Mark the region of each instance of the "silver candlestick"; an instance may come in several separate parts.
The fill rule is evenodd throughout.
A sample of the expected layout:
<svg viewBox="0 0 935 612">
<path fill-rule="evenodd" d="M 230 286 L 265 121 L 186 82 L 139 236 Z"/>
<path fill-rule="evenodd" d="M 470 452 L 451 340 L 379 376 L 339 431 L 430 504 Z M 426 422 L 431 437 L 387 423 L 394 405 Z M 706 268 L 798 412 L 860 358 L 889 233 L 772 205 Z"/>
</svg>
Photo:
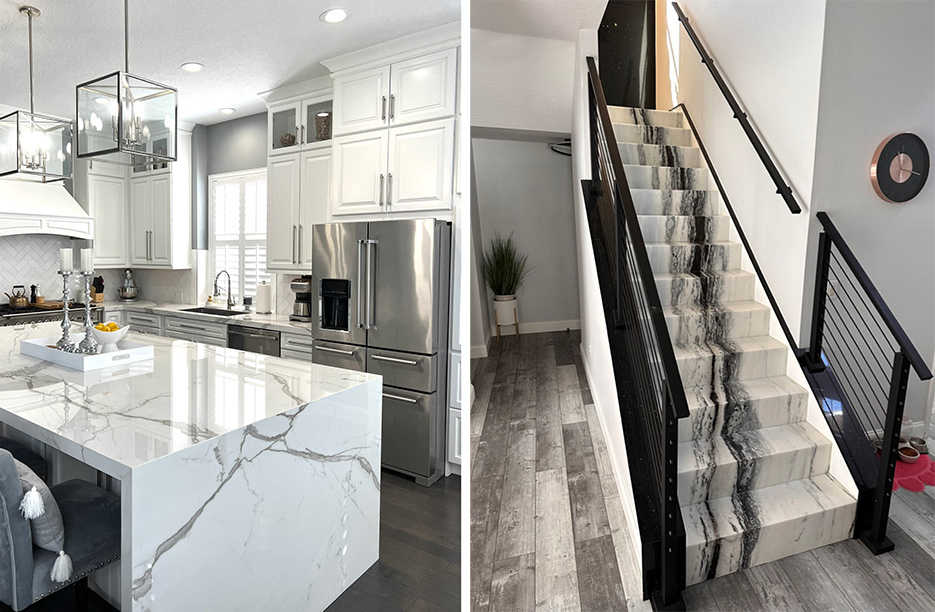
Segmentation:
<svg viewBox="0 0 935 612">
<path fill-rule="evenodd" d="M 56 344 L 57 349 L 67 352 L 75 352 L 76 348 L 70 337 L 70 330 L 69 307 L 68 309 L 69 297 L 70 279 L 74 271 L 67 271 L 63 270 L 58 272 L 63 278 L 63 320 L 61 325 L 62 329 L 62 336 Z"/>
<path fill-rule="evenodd" d="M 98 345 L 92 334 L 93 323 L 91 319 L 91 307 L 90 284 L 94 270 L 79 272 L 84 279 L 84 297 L 85 315 L 84 320 L 85 336 L 80 342 L 76 351 L 83 354 L 93 354 L 97 353 Z"/>
</svg>

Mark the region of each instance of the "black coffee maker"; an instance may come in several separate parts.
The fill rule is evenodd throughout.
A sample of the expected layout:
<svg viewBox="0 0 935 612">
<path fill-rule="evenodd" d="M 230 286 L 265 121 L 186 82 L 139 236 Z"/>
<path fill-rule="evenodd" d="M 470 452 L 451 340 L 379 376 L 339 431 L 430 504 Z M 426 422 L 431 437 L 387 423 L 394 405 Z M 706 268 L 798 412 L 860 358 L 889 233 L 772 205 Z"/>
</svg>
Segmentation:
<svg viewBox="0 0 935 612">
<path fill-rule="evenodd" d="M 290 288 L 296 295 L 290 320 L 294 321 L 311 322 L 311 307 L 312 285 L 311 276 L 302 276 L 292 280 L 290 284 Z"/>
</svg>

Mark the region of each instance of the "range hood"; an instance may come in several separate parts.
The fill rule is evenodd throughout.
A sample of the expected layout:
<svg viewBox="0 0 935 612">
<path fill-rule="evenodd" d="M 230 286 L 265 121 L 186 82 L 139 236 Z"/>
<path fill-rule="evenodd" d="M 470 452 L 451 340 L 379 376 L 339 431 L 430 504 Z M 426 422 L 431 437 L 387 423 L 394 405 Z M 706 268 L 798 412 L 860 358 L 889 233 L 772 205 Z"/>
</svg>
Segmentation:
<svg viewBox="0 0 935 612">
<path fill-rule="evenodd" d="M 48 234 L 93 240 L 94 221 L 60 183 L 41 183 L 28 181 L 0 180 L 0 236 L 8 236 L 30 234 Z"/>
</svg>

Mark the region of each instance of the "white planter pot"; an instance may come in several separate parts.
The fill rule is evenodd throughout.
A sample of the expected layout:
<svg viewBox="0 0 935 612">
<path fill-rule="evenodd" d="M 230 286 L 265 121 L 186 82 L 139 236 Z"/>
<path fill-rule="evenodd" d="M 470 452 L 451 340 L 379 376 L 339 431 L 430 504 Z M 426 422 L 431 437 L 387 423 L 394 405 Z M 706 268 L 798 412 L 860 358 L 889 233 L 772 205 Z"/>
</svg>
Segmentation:
<svg viewBox="0 0 935 612">
<path fill-rule="evenodd" d="M 512 325 L 518 322 L 517 301 L 515 295 L 496 295 L 494 298 L 494 307 L 496 315 L 496 321 L 500 326 L 508 325 Z"/>
</svg>

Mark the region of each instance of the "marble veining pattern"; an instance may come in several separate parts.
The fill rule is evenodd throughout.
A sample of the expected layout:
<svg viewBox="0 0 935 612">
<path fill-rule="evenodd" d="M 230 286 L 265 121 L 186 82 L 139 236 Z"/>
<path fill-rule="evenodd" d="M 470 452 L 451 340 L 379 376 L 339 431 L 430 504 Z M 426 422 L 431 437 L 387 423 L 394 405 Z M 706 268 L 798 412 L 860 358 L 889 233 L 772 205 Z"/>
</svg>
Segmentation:
<svg viewBox="0 0 935 612">
<path fill-rule="evenodd" d="M 611 108 L 615 133 L 661 298 L 691 414 L 679 427 L 679 496 L 686 528 L 688 585 L 850 537 L 854 524 L 855 500 L 827 475 L 832 443 L 805 421 L 807 392 L 785 375 L 789 348 L 769 335 L 770 312 L 767 306 L 754 302 L 755 276 L 741 269 L 741 244 L 729 241 L 729 224 L 695 144 L 680 134 L 681 113 L 641 109 Z"/>
</svg>

